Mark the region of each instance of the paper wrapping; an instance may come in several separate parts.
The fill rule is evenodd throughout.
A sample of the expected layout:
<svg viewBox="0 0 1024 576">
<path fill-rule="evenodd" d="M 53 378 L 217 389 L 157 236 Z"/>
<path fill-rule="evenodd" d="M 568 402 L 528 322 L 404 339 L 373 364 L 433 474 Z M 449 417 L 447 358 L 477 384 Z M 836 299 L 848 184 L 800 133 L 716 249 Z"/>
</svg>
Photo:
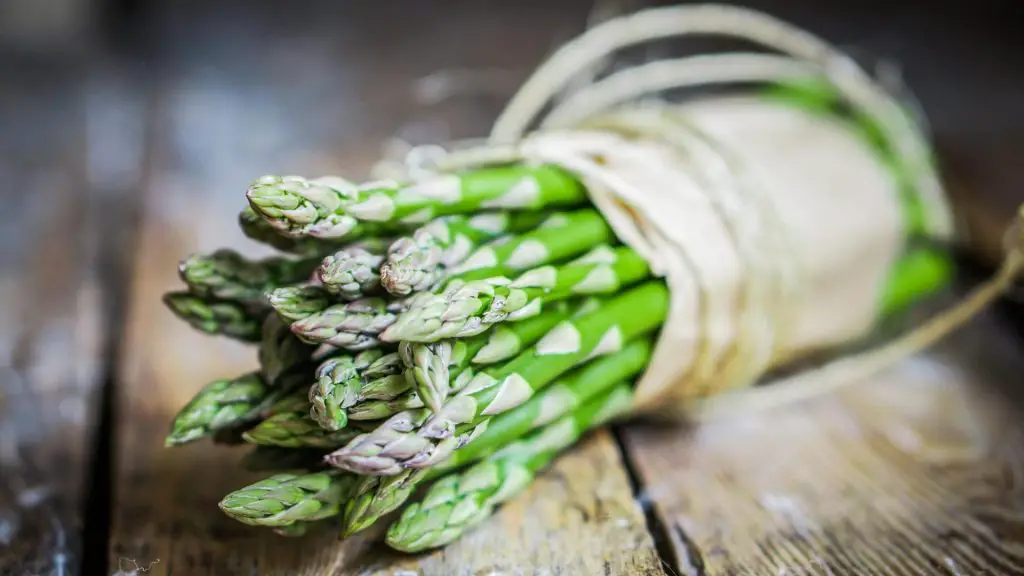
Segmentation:
<svg viewBox="0 0 1024 576">
<path fill-rule="evenodd" d="M 663 110 L 641 110 L 617 115 L 620 124 L 638 127 L 635 134 L 616 129 L 538 132 L 527 137 L 519 148 L 529 161 L 554 163 L 577 175 L 620 239 L 647 259 L 653 272 L 666 280 L 671 294 L 670 309 L 649 367 L 637 386 L 638 408 L 682 403 L 752 383 L 772 366 L 806 352 L 835 346 L 864 336 L 875 326 L 883 286 L 906 241 L 896 180 L 873 151 L 841 121 L 761 99 L 748 97 L 701 101 L 674 108 L 669 119 Z M 686 137 L 662 139 L 660 133 Z"/>
</svg>

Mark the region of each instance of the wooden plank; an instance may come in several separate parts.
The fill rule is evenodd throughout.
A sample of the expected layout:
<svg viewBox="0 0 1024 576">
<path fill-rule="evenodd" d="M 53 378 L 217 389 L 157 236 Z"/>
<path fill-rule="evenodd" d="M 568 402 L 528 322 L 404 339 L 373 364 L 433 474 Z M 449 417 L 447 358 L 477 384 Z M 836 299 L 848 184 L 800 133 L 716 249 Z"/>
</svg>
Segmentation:
<svg viewBox="0 0 1024 576">
<path fill-rule="evenodd" d="M 494 65 L 525 68 L 545 53 L 551 37 L 582 22 L 586 5 L 574 4 L 541 18 L 508 6 L 485 8 L 500 12 L 482 19 L 484 7 L 466 4 L 447 14 L 413 7 L 415 18 L 392 21 L 383 9 L 362 8 L 358 18 L 327 3 L 297 19 L 258 9 L 232 10 L 233 3 L 219 3 L 201 12 L 170 11 L 159 20 L 169 23 L 155 33 L 162 54 L 156 129 L 133 279 L 118 394 L 117 455 L 110 569 L 151 574 L 388 574 L 397 573 L 450 574 L 515 573 L 530 565 L 555 573 L 660 574 L 659 563 L 613 440 L 602 433 L 562 460 L 533 489 L 464 541 L 437 554 L 408 558 L 390 553 L 371 534 L 340 542 L 330 533 L 299 540 L 284 539 L 227 519 L 215 506 L 224 494 L 259 478 L 236 467 L 241 450 L 202 444 L 168 451 L 161 443 L 172 416 L 206 380 L 250 370 L 256 363 L 252 348 L 194 333 L 161 307 L 160 293 L 177 287 L 176 263 L 190 251 L 232 246 L 254 255 L 263 252 L 235 230 L 235 214 L 243 205 L 245 183 L 262 173 L 338 173 L 360 177 L 379 155 L 378 143 L 402 127 L 431 130 L 428 140 L 471 134 L 490 98 L 470 98 L 458 107 L 441 106 L 421 115 L 419 125 L 405 123 L 414 111 L 411 80 L 450 66 Z M 457 50 L 443 39 L 455 31 L 467 34 Z M 523 49 L 510 53 L 500 47 L 517 44 Z M 271 28 L 276 42 L 265 41 Z"/>
<path fill-rule="evenodd" d="M 48 57 L 37 62 L 3 62 L 9 84 L 0 94 L 0 170 L 7 180 L 9 192 L 0 219 L 0 417 L 0 574 L 74 574 L 83 572 L 83 532 L 97 529 L 83 517 L 92 473 L 90 466 L 99 417 L 98 402 L 106 352 L 106 289 L 114 279 L 100 252 L 107 246 L 108 232 L 123 227 L 125 211 L 117 208 L 131 203 L 103 194 L 91 181 L 92 169 L 105 167 L 92 161 L 90 150 L 88 83 L 82 69 Z"/>
<path fill-rule="evenodd" d="M 989 314 L 933 351 L 907 360 L 881 376 L 824 397 L 762 413 L 741 414 L 688 431 L 640 425 L 628 427 L 624 433 L 629 454 L 643 486 L 642 499 L 651 509 L 673 553 L 675 566 L 680 574 L 1009 574 L 1024 571 L 1024 548 L 1021 544 L 1024 499 L 1019 476 L 1024 467 L 1024 394 L 1018 384 L 1024 361 L 1018 345 Z"/>
</svg>

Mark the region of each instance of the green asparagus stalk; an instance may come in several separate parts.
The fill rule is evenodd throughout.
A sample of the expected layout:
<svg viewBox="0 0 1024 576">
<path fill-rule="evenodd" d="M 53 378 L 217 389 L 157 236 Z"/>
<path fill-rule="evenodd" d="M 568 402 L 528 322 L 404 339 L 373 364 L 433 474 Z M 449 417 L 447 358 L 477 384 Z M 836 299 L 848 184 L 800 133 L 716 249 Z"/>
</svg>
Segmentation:
<svg viewBox="0 0 1024 576">
<path fill-rule="evenodd" d="M 431 344 L 420 345 L 404 342 L 399 345 L 399 355 L 405 368 L 404 374 L 408 382 L 412 384 L 414 395 L 422 400 L 421 405 L 429 406 L 432 410 L 441 405 L 448 394 L 450 387 L 450 366 L 453 360 L 453 341 L 442 341 Z"/>
<path fill-rule="evenodd" d="M 309 390 L 310 417 L 322 428 L 329 431 L 341 430 L 349 421 L 349 410 L 358 403 L 369 400 L 392 399 L 409 388 L 401 374 L 402 367 L 396 353 L 383 355 L 379 349 L 371 349 L 352 356 L 343 354 L 327 359 L 316 370 L 316 381 Z"/>
<path fill-rule="evenodd" d="M 393 305 L 383 298 L 369 297 L 342 304 L 337 304 L 293 322 L 291 328 L 294 334 L 306 342 L 329 344 L 336 347 L 356 351 L 378 346 L 381 333 L 397 319 Z"/>
<path fill-rule="evenodd" d="M 558 262 L 583 254 L 595 246 L 616 241 L 612 231 L 601 215 L 595 209 L 589 208 L 570 212 L 553 214 L 543 225 L 529 232 L 513 236 L 502 237 L 476 250 L 461 263 L 450 270 L 446 281 L 458 280 L 467 281 L 514 275 L 520 272 L 546 264 Z"/>
<path fill-rule="evenodd" d="M 379 345 L 379 334 L 396 319 L 398 314 L 420 298 L 419 294 L 403 300 L 389 300 L 379 297 L 368 297 L 340 304 L 333 304 L 331 296 L 324 287 L 312 285 L 279 288 L 269 294 L 270 304 L 281 318 L 291 323 L 291 331 L 302 340 L 308 343 L 326 344 L 355 351 L 367 349 Z"/>
<path fill-rule="evenodd" d="M 439 455 L 439 463 L 429 468 L 407 469 L 394 476 L 366 476 L 361 479 L 351 498 L 345 505 L 343 531 L 347 537 L 372 525 L 377 519 L 401 506 L 412 494 L 418 484 L 441 476 L 450 471 L 478 460 L 487 454 L 575 410 L 604 392 L 616 386 L 618 381 L 630 379 L 643 370 L 650 357 L 651 345 L 645 338 L 631 343 L 619 353 L 599 359 L 584 365 L 546 389 L 521 407 L 495 417 L 475 442 L 454 450 L 448 458 Z"/>
<path fill-rule="evenodd" d="M 432 220 L 415 231 L 409 236 L 398 239 L 388 250 L 387 259 L 380 271 L 382 284 L 393 295 L 404 296 L 414 292 L 430 290 L 442 280 L 447 269 L 459 264 L 478 246 L 503 234 L 521 232 L 542 224 L 550 215 L 543 212 L 519 212 L 500 211 L 470 216 L 445 216 Z"/>
<path fill-rule="evenodd" d="M 539 339 L 547 331 L 567 316 L 567 306 L 559 306 L 551 312 L 513 325 L 517 329 L 505 334 L 499 342 L 485 334 L 466 341 L 445 341 L 427 345 L 400 345 L 398 354 L 389 354 L 357 378 L 330 365 L 323 367 L 310 393 L 310 401 L 313 406 L 312 416 L 324 429 L 335 430 L 344 427 L 349 420 L 359 421 L 383 419 L 402 411 L 423 407 L 429 399 L 443 401 L 447 396 L 447 391 L 456 392 L 469 381 L 469 377 L 449 382 L 449 364 L 460 373 L 476 355 L 490 347 L 489 355 L 499 361 L 501 355 L 514 356 L 517 351 Z M 443 387 L 446 391 L 444 396 L 433 395 L 433 391 Z M 404 368 L 396 361 L 401 358 Z"/>
<path fill-rule="evenodd" d="M 465 282 L 453 281 L 441 294 L 428 298 L 421 298 L 393 322 L 380 336 L 385 341 L 433 342 L 443 338 L 461 338 L 482 333 L 496 323 L 521 320 L 539 314 L 547 303 L 582 295 L 610 294 L 649 276 L 649 269 L 643 258 L 627 246 L 615 249 L 603 244 L 576 261 L 563 266 L 547 265 L 532 269 L 510 282 L 504 277 Z"/>
<path fill-rule="evenodd" d="M 261 326 L 265 313 L 260 309 L 249 307 L 234 301 L 200 297 L 186 292 L 171 292 L 163 295 L 163 302 L 175 315 L 189 324 L 192 328 L 211 335 L 222 335 L 245 342 L 259 342 L 261 334 Z"/>
<path fill-rule="evenodd" d="M 281 375 L 272 385 L 256 371 L 231 380 L 217 380 L 204 387 L 177 415 L 165 443 L 169 446 L 181 444 L 211 436 L 215 442 L 236 443 L 243 441 L 244 430 L 262 420 L 268 418 L 283 410 L 292 409 L 291 402 L 301 384 L 309 381 L 310 373 L 300 370 L 295 370 Z"/>
<path fill-rule="evenodd" d="M 303 342 L 292 333 L 288 324 L 275 314 L 268 314 L 262 326 L 261 337 L 257 354 L 260 367 L 260 374 L 269 385 L 273 386 L 281 376 L 312 361 L 316 361 L 318 355 L 324 352 L 316 346 Z"/>
<path fill-rule="evenodd" d="M 458 377 L 469 364 L 492 364 L 511 358 L 538 340 L 548 331 L 568 316 L 569 306 L 565 301 L 555 303 L 538 315 L 521 321 L 498 326 L 494 330 L 466 339 L 450 339 L 428 344 L 422 343 L 402 342 L 399 347 L 399 353 L 406 368 L 405 377 L 411 379 L 418 395 L 432 411 L 439 409 L 449 394 L 459 390 L 458 381 L 452 382 L 452 377 Z"/>
<path fill-rule="evenodd" d="M 356 300 L 377 293 L 381 286 L 380 266 L 385 257 L 379 252 L 372 251 L 359 247 L 352 247 L 327 256 L 323 260 L 317 270 L 318 278 L 326 291 L 337 298 L 347 301 Z"/>
<path fill-rule="evenodd" d="M 471 441 L 490 417 L 520 406 L 537 391 L 576 365 L 595 357 L 619 351 L 624 343 L 658 328 L 665 317 L 668 304 L 667 288 L 659 281 L 652 281 L 606 301 L 591 313 L 562 322 L 543 337 L 537 344 L 505 364 L 476 374 L 464 389 L 446 402 L 441 411 L 428 416 L 425 410 L 402 413 L 386 421 L 372 432 L 358 436 L 328 457 L 332 465 L 362 474 L 394 475 L 404 468 L 430 466 L 438 461 L 437 455 Z M 461 424 L 471 425 L 455 436 L 455 428 Z"/>
<path fill-rule="evenodd" d="M 536 345 L 508 363 L 476 374 L 459 395 L 452 398 L 423 425 L 418 434 L 430 438 L 442 439 L 451 436 L 458 425 L 470 423 L 481 416 L 492 416 L 516 407 L 525 401 L 537 390 L 575 365 L 600 355 L 618 352 L 624 343 L 660 327 L 668 309 L 668 291 L 660 281 L 652 281 L 606 301 L 592 313 L 564 321 L 550 331 Z"/>
<path fill-rule="evenodd" d="M 310 284 L 281 287 L 268 293 L 269 304 L 278 315 L 289 324 L 325 310 L 333 304 L 333 299 L 323 286 Z"/>
<path fill-rule="evenodd" d="M 440 175 L 417 183 L 372 182 L 358 186 L 332 177 L 309 179 L 296 176 L 265 176 L 254 182 L 246 192 L 251 207 L 266 219 L 273 228 L 293 236 L 307 235 L 322 238 L 340 238 L 357 233 L 375 223 L 402 224 L 421 224 L 439 216 L 476 213 L 482 209 L 534 210 L 548 207 L 580 204 L 587 199 L 580 184 L 568 174 L 552 166 L 511 166 L 470 171 L 460 174 Z"/>
<path fill-rule="evenodd" d="M 549 312 L 513 325 L 515 329 L 502 334 L 499 340 L 485 334 L 468 340 L 444 341 L 428 345 L 403 343 L 399 347 L 399 353 L 390 355 L 380 361 L 388 363 L 376 370 L 370 370 L 355 380 L 343 372 L 339 375 L 332 366 L 325 367 L 311 391 L 310 400 L 314 407 L 312 415 L 325 429 L 334 430 L 342 428 L 350 420 L 373 420 L 386 418 L 404 410 L 421 408 L 431 400 L 439 407 L 449 392 L 457 392 L 462 384 L 469 383 L 469 377 L 449 383 L 449 365 L 460 374 L 475 356 L 490 357 L 496 361 L 512 356 L 524 347 L 530 345 L 567 316 L 568 305 L 560 303 Z M 442 388 L 446 391 L 442 397 L 433 392 Z M 396 358 L 401 358 L 404 369 L 396 363 Z"/>
<path fill-rule="evenodd" d="M 218 504 L 222 511 L 231 518 L 248 525 L 275 527 L 285 527 L 300 522 L 309 522 L 337 515 L 355 480 L 351 475 L 329 470 L 311 474 L 296 474 L 284 473 L 275 475 L 229 494 Z"/>
<path fill-rule="evenodd" d="M 245 236 L 255 241 L 272 247 L 279 251 L 292 254 L 301 257 L 321 257 L 342 247 L 343 243 L 339 241 L 326 241 L 311 237 L 292 237 L 284 235 L 273 227 L 260 215 L 248 205 L 238 215 L 238 225 Z"/>
<path fill-rule="evenodd" d="M 271 390 L 257 372 L 252 372 L 236 378 L 215 380 L 204 387 L 174 418 L 170 432 L 165 439 L 165 446 L 177 446 L 211 436 L 217 431 L 236 426 L 245 421 L 255 407 L 263 401 Z"/>
<path fill-rule="evenodd" d="M 492 515 L 496 507 L 521 493 L 533 480 L 537 472 L 549 464 L 557 454 L 571 446 L 587 431 L 628 410 L 632 404 L 632 392 L 629 384 L 622 384 L 601 397 L 522 440 L 505 448 L 486 460 L 461 473 L 449 475 L 433 485 L 420 503 L 414 503 L 404 510 L 399 520 L 389 527 L 386 537 L 387 544 L 398 551 L 417 552 L 449 544 L 470 529 Z"/>
<path fill-rule="evenodd" d="M 308 400 L 303 396 L 295 396 L 291 405 L 275 407 L 275 413 L 242 434 L 242 438 L 247 442 L 258 445 L 291 448 L 335 448 L 344 444 L 360 433 L 359 429 L 349 428 L 333 431 L 323 429 L 310 417 Z"/>
<path fill-rule="evenodd" d="M 296 260 L 284 258 L 268 258 L 257 261 L 249 260 L 233 250 L 222 249 L 209 254 L 193 254 L 179 264 L 179 275 L 188 287 L 190 292 L 198 296 L 247 303 L 264 304 L 266 292 L 278 287 L 308 280 L 319 262 L 316 258 Z"/>
</svg>

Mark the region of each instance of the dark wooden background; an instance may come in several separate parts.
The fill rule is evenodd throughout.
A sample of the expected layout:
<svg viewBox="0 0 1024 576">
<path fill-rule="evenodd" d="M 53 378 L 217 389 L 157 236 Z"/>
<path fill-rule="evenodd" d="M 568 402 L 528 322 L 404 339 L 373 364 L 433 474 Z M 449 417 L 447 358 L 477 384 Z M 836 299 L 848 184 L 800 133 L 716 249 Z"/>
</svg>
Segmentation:
<svg viewBox="0 0 1024 576">
<path fill-rule="evenodd" d="M 581 31 L 595 6 L 589 0 L 345 2 L 0 0 L 0 423 L 0 575 L 138 574 L 1024 574 L 1024 450 L 1019 402 L 1023 367 L 1018 307 L 1009 300 L 940 348 L 863 385 L 816 401 L 745 420 L 715 423 L 694 432 L 633 424 L 592 436 L 484 527 L 445 551 L 410 559 L 390 555 L 370 539 L 285 541 L 233 524 L 214 508 L 220 495 L 253 479 L 233 469 L 234 452 L 211 446 L 165 451 L 159 443 L 171 415 L 204 381 L 251 366 L 254 354 L 241 346 L 202 337 L 179 325 L 159 304 L 159 294 L 176 285 L 175 264 L 186 252 L 229 245 L 259 254 L 233 227 L 245 182 L 262 173 L 338 173 L 361 177 L 393 134 L 420 140 L 479 135 L 516 85 L 556 45 Z M 771 11 L 860 53 L 895 60 L 932 122 L 952 192 L 972 236 L 965 276 L 984 269 L 998 259 L 1002 229 L 1024 194 L 1024 47 L 1020 2 L 835 2 L 764 0 L 745 4 Z M 436 90 L 456 85 L 467 68 L 484 87 L 437 107 L 423 104 Z M 627 9 L 644 2 L 605 2 L 603 10 Z"/>
</svg>

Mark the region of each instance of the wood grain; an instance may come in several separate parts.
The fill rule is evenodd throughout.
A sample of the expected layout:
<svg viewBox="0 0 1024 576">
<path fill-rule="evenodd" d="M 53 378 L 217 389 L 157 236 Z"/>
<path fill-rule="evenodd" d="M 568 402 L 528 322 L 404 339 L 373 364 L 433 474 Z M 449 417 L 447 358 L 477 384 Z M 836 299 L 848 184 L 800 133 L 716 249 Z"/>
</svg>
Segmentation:
<svg viewBox="0 0 1024 576">
<path fill-rule="evenodd" d="M 83 508 L 90 478 L 91 437 L 96 431 L 104 332 L 101 316 L 103 281 L 97 266 L 101 239 L 96 216 L 101 203 L 87 181 L 86 110 L 80 95 L 83 84 L 79 71 L 65 63 L 47 60 L 30 69 L 13 66 L 5 69 L 12 86 L 0 93 L 0 171 L 5 177 L 4 209 L 0 213 L 0 574 L 64 574 L 76 571 L 82 553 Z M 121 215 L 112 210 L 108 221 L 117 224 Z"/>
<path fill-rule="evenodd" d="M 688 431 L 639 425 L 624 430 L 628 452 L 644 486 L 642 498 L 656 516 L 658 527 L 670 544 L 678 573 L 715 575 L 844 574 L 948 574 L 959 575 L 1014 574 L 1024 572 L 1024 395 L 1018 384 L 1024 365 L 1018 346 L 990 316 L 982 318 L 932 352 L 911 358 L 883 375 L 828 396 L 758 414 L 736 416 Z"/>
<path fill-rule="evenodd" d="M 201 24 L 219 36 L 192 30 L 199 45 L 182 46 L 169 42 L 195 23 L 177 12 L 168 13 L 167 49 L 155 113 L 157 121 L 136 256 L 119 383 L 115 488 L 110 567 L 125 572 L 137 570 L 150 574 L 423 574 L 552 573 L 661 574 L 660 565 L 615 445 L 608 435 L 600 434 L 562 460 L 531 491 L 462 542 L 436 554 L 409 558 L 390 553 L 370 535 L 339 543 L 331 532 L 296 541 L 243 526 L 225 517 L 215 506 L 224 494 L 259 478 L 238 469 L 239 450 L 203 444 L 168 451 L 161 443 L 172 416 L 206 380 L 250 370 L 256 363 L 253 348 L 195 333 L 164 310 L 158 296 L 178 286 L 176 263 L 189 252 L 230 245 L 252 255 L 263 252 L 235 230 L 234 216 L 243 205 L 245 183 L 264 172 L 363 174 L 380 153 L 377 143 L 404 127 L 413 131 L 408 136 L 442 140 L 458 129 L 470 134 L 490 98 L 471 98 L 456 109 L 438 107 L 423 115 L 419 124 L 407 124 L 413 79 L 468 59 L 512 66 L 539 59 L 546 45 L 542 39 L 512 56 L 495 50 L 523 35 L 557 35 L 561 28 L 580 24 L 583 14 L 565 14 L 527 32 L 517 13 L 486 19 L 466 17 L 466 22 L 485 22 L 485 28 L 464 31 L 488 52 L 436 50 L 408 59 L 417 46 L 439 44 L 439 36 L 390 34 L 385 37 L 362 36 L 356 27 L 306 27 L 257 12 L 245 26 L 220 26 L 239 12 L 207 13 Z M 402 53 L 404 60 L 384 70 L 371 58 L 385 58 Z M 275 44 L 263 42 L 269 29 L 275 30 Z M 326 7 L 321 22 L 340 14 Z"/>
<path fill-rule="evenodd" d="M 442 552 L 410 558 L 397 556 L 375 542 L 375 533 L 339 543 L 330 532 L 291 541 L 233 523 L 215 509 L 223 494 L 257 478 L 236 469 L 237 450 L 201 444 L 169 451 L 160 444 L 171 416 L 205 381 L 252 368 L 255 353 L 244 346 L 194 333 L 161 308 L 159 294 L 178 285 L 174 266 L 188 251 L 228 246 L 259 254 L 233 227 L 246 181 L 266 172 L 363 176 L 385 138 L 396 133 L 416 143 L 479 135 L 506 95 L 542 56 L 581 27 L 590 2 L 543 3 L 405 3 L 396 17 L 396 4 L 311 2 L 289 12 L 266 3 L 225 1 L 157 8 L 150 36 L 159 57 L 154 66 L 156 134 L 147 147 L 148 173 L 118 383 L 115 488 L 109 569 L 150 574 L 656 574 L 662 571 L 615 445 L 607 434 L 598 434 L 563 458 L 528 491 L 481 528 Z M 1019 569 L 1020 509 L 1015 405 L 988 384 L 1012 381 L 1015 367 L 992 371 L 1015 356 L 1004 343 L 958 358 L 920 359 L 889 375 L 833 397 L 739 422 L 721 422 L 691 433 L 633 425 L 621 431 L 641 484 L 641 503 L 649 506 L 670 574 L 1006 574 Z M 944 26 L 959 26 L 958 17 L 927 31 L 913 9 L 893 9 L 858 18 L 859 33 L 847 18 L 794 18 L 840 43 L 863 44 L 865 27 L 876 31 L 869 49 L 900 55 L 942 135 L 968 123 L 960 112 L 972 82 L 948 84 L 949 76 L 974 70 L 963 63 L 987 60 L 974 43 L 965 53 L 950 54 Z M 933 40 L 909 47 L 901 42 L 910 29 Z M 783 17 L 793 16 L 801 2 L 764 2 L 762 8 L 784 5 Z M 429 105 L 450 90 L 470 91 L 475 95 Z M 952 377 L 936 366 L 960 367 Z M 952 63 L 955 73 L 930 63 Z M 1003 102 L 991 116 L 1010 110 Z M 485 74 L 465 74 L 479 66 Z"/>
</svg>

